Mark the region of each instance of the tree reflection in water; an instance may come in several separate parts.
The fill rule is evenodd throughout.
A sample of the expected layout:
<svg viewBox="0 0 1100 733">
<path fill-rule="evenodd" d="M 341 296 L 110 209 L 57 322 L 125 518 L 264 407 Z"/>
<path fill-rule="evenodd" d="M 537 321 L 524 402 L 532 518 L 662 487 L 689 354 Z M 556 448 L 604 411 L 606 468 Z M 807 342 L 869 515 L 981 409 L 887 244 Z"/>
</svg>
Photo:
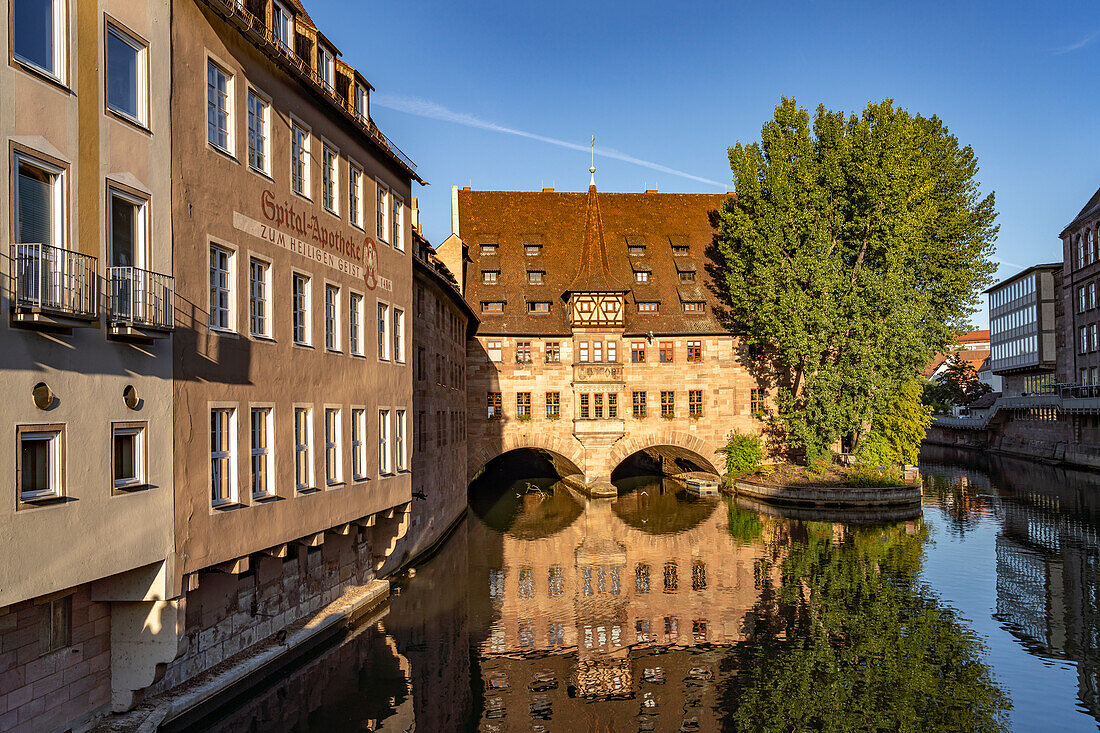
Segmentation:
<svg viewBox="0 0 1100 733">
<path fill-rule="evenodd" d="M 983 661 L 985 646 L 950 608 L 943 606 L 929 587 L 918 579 L 927 530 L 920 522 L 872 529 L 799 522 L 770 527 L 763 532 L 771 561 L 778 566 L 778 572 L 760 572 L 760 600 L 746 620 L 746 638 L 734 645 L 724 664 L 730 674 L 723 694 L 724 728 L 731 730 L 871 730 L 894 731 L 939 730 L 1006 730 L 1010 702 Z"/>
</svg>

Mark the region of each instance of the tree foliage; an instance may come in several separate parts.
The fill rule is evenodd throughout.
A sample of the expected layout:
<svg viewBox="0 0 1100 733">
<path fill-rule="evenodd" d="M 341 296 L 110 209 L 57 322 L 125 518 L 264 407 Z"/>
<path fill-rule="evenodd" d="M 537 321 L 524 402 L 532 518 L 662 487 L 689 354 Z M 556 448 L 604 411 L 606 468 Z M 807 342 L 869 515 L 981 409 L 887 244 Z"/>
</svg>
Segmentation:
<svg viewBox="0 0 1100 733">
<path fill-rule="evenodd" d="M 938 406 L 964 406 L 970 404 L 983 395 L 992 392 L 991 386 L 981 381 L 976 370 L 970 362 L 959 359 L 957 354 L 950 354 L 946 360 L 946 368 L 940 376 L 930 382 L 925 389 L 924 400 L 927 404 Z"/>
<path fill-rule="evenodd" d="M 944 607 L 918 578 L 924 529 L 910 535 L 903 526 L 869 529 L 848 529 L 843 539 L 835 539 L 832 525 L 805 525 L 773 556 L 781 561 L 777 572 L 762 572 L 762 594 L 753 612 L 749 638 L 736 645 L 730 664 L 735 671 L 724 694 L 725 729 L 740 731 L 1006 731 L 1011 703 L 983 661 L 984 646 L 951 609 Z"/>
<path fill-rule="evenodd" d="M 894 390 L 884 393 L 875 408 L 869 429 L 859 449 L 860 458 L 874 465 L 903 464 L 916 464 L 919 452 L 919 445 L 931 421 L 931 409 L 922 402 L 922 383 L 915 377 Z"/>
<path fill-rule="evenodd" d="M 772 120 L 763 125 L 760 142 L 730 148 L 729 157 L 737 191 L 718 213 L 716 243 L 723 259 L 730 320 L 745 336 L 759 381 L 775 387 L 776 409 L 770 418 L 781 431 L 787 446 L 812 458 L 821 455 L 842 435 L 861 437 L 883 395 L 900 388 L 963 328 L 995 269 L 989 258 L 996 232 L 993 194 L 980 196 L 977 157 L 971 148 L 962 146 L 938 118 L 915 115 L 887 101 L 868 104 L 860 116 L 818 108 L 813 118 L 792 99 L 783 98 Z"/>
</svg>

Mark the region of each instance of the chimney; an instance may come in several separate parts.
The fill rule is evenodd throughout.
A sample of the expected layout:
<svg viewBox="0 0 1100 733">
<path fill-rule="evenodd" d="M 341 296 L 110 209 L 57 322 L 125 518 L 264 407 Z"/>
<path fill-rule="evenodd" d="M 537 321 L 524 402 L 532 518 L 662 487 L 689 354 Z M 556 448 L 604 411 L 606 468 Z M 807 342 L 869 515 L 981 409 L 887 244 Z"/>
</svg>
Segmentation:
<svg viewBox="0 0 1100 733">
<path fill-rule="evenodd" d="M 556 190 L 552 187 L 546 187 L 542 188 L 542 193 L 551 193 L 555 191 Z"/>
<path fill-rule="evenodd" d="M 421 233 L 419 218 L 418 201 L 416 197 L 411 198 L 410 215 L 410 219 L 413 232 Z"/>
</svg>

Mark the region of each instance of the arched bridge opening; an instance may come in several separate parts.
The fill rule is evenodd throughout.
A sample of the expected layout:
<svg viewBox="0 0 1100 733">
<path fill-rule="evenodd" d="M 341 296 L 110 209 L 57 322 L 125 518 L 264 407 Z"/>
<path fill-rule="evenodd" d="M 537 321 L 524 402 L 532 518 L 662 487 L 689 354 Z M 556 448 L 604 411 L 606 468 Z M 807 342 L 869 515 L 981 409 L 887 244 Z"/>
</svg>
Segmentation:
<svg viewBox="0 0 1100 733">
<path fill-rule="evenodd" d="M 492 529 L 523 539 L 536 539 L 553 535 L 573 523 L 581 513 L 582 508 L 576 497 L 562 481 L 562 477 L 580 475 L 580 468 L 568 458 L 548 450 L 536 448 L 516 448 L 490 459 L 469 484 L 467 498 L 470 509 L 483 523 Z"/>
</svg>

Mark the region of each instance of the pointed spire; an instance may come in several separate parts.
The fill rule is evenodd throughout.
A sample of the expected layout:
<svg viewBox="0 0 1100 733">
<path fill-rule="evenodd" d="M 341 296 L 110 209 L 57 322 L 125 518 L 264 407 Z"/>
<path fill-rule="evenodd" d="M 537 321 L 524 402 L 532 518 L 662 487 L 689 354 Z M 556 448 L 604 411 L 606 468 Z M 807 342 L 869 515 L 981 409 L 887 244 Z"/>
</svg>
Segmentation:
<svg viewBox="0 0 1100 733">
<path fill-rule="evenodd" d="M 591 292 L 617 293 L 629 291 L 610 272 L 602 225 L 596 186 L 593 182 L 589 188 L 586 199 L 585 220 L 579 270 L 566 292 Z"/>
<path fill-rule="evenodd" d="M 595 187 L 595 183 L 594 176 L 595 172 L 594 159 L 594 153 L 595 137 L 593 134 L 591 142 L 591 161 L 589 170 L 591 175 L 590 180 L 590 187 Z"/>
</svg>

